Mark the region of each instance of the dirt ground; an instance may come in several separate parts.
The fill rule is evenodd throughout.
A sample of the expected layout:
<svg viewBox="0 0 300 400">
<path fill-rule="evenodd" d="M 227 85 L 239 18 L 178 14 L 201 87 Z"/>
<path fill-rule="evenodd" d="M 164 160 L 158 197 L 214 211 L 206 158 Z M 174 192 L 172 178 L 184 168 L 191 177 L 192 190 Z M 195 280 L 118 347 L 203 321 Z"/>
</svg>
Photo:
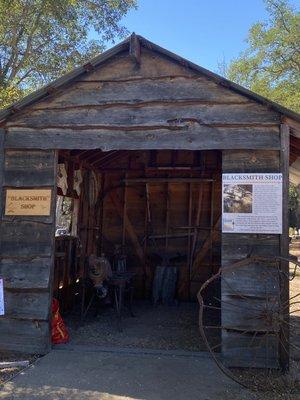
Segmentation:
<svg viewBox="0 0 300 400">
<path fill-rule="evenodd" d="M 291 340 L 292 347 L 291 350 L 293 359 L 299 363 L 300 363 L 300 267 L 296 267 L 295 271 L 295 264 L 291 263 L 290 264 L 290 308 Z M 298 240 L 292 243 L 290 247 L 290 254 L 297 257 L 300 262 L 300 241 Z"/>
<path fill-rule="evenodd" d="M 126 312 L 122 321 L 122 332 L 118 330 L 116 318 L 113 308 L 106 308 L 95 319 L 92 309 L 83 326 L 78 325 L 78 314 L 65 318 L 71 337 L 71 344 L 76 346 L 89 345 L 111 348 L 138 349 L 175 350 L 181 350 L 191 352 L 206 351 L 198 330 L 198 303 L 182 303 L 177 306 L 163 306 L 153 307 L 150 302 L 135 302 L 134 309 L 135 317 L 133 318 Z M 276 388 L 270 393 L 255 393 L 250 399 L 268 400 L 281 399 L 300 399 L 299 385 L 300 376 L 300 267 L 290 282 L 291 314 L 291 372 L 286 379 L 286 390 L 278 392 Z M 21 370 L 20 368 L 0 370 L 0 384 L 18 374 Z M 28 359 L 28 357 L 17 354 L 2 355 L 1 361 Z M 300 258 L 300 244 L 291 248 L 291 254 Z M 290 268 L 290 277 L 292 277 L 294 268 L 291 263 Z"/>
<path fill-rule="evenodd" d="M 136 317 L 131 317 L 129 313 L 125 313 L 122 323 L 122 331 L 119 333 L 115 314 L 112 308 L 105 309 L 95 318 L 92 311 L 82 326 L 78 326 L 78 316 L 74 315 L 67 318 L 66 323 L 70 332 L 71 344 L 89 344 L 112 347 L 113 346 L 129 348 L 142 348 L 168 350 L 206 351 L 201 339 L 198 327 L 198 307 L 197 303 L 181 303 L 177 306 L 168 306 L 160 305 L 154 308 L 150 302 L 144 301 L 134 303 L 133 311 Z"/>
</svg>

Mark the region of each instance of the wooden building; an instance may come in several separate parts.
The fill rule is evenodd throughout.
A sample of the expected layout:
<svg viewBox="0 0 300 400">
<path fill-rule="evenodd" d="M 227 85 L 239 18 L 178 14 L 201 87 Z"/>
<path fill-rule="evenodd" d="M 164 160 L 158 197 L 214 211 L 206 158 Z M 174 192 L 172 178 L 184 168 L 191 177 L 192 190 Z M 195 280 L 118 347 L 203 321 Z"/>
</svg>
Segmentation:
<svg viewBox="0 0 300 400">
<path fill-rule="evenodd" d="M 288 254 L 287 204 L 289 164 L 298 158 L 300 147 L 300 116 L 164 49 L 133 33 L 130 38 L 10 107 L 0 112 L 0 159 L 1 211 L 0 276 L 4 278 L 5 298 L 5 314 L 0 320 L 0 349 L 45 353 L 51 348 L 50 334 L 51 298 L 61 281 L 60 277 L 54 276 L 54 264 L 61 262 L 54 254 L 74 251 L 75 239 L 79 237 L 81 250 L 76 268 L 63 278 L 64 288 L 70 294 L 83 275 L 85 257 L 92 253 L 112 254 L 115 244 L 123 244 L 127 249 L 130 268 L 136 273 L 136 297 L 150 297 L 156 256 L 171 258 L 179 270 L 177 297 L 184 301 L 193 300 L 202 283 L 222 266 L 246 257 L 251 246 L 251 254 L 270 255 Z M 221 180 L 223 172 L 283 172 L 283 234 L 221 234 Z M 57 167 L 65 163 L 68 176 L 67 196 L 75 200 L 77 209 L 77 232 L 63 243 L 55 238 L 55 213 L 57 189 Z M 51 190 L 51 209 L 48 215 L 14 215 L 8 212 L 7 191 L 17 189 Z M 73 175 L 80 169 L 83 178 L 80 195 L 74 188 Z M 232 313 L 231 326 L 244 327 L 243 313 Z M 251 284 L 259 288 L 259 274 L 251 277 Z M 236 335 L 238 344 L 238 332 L 227 333 Z"/>
</svg>

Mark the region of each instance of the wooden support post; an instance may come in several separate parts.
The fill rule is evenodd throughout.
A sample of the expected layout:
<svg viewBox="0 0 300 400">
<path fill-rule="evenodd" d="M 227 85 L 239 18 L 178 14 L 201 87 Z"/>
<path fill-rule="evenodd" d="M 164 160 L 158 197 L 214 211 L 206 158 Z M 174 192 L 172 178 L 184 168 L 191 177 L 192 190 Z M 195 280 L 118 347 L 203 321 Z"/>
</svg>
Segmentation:
<svg viewBox="0 0 300 400">
<path fill-rule="evenodd" d="M 190 182 L 188 185 L 188 225 L 188 229 L 187 256 L 189 275 L 189 300 L 191 300 L 191 269 L 192 265 L 191 256 L 191 228 L 190 228 L 192 221 L 192 185 Z"/>
<path fill-rule="evenodd" d="M 211 271 L 212 275 L 214 273 L 213 268 L 213 250 L 214 230 L 213 232 L 214 226 L 214 194 L 215 186 L 213 181 L 211 184 L 211 207 L 210 211 L 211 215 L 210 216 L 210 230 L 209 234 L 210 238 L 210 261 Z"/>
<path fill-rule="evenodd" d="M 169 184 L 167 181 L 166 186 L 166 211 L 165 228 L 165 250 L 167 254 L 168 246 L 168 241 L 169 235 L 168 237 L 169 229 L 169 225 L 170 207 L 170 201 L 169 188 Z"/>
<path fill-rule="evenodd" d="M 5 130 L 2 128 L 0 128 L 0 213 L 1 211 L 0 217 L 0 221 L 2 221 L 3 210 L 4 208 L 3 195 L 3 191 L 2 189 L 3 185 L 3 181 L 4 161 L 4 146 L 5 134 Z"/>
<path fill-rule="evenodd" d="M 193 178 L 185 177 L 170 177 L 162 178 L 158 177 L 156 178 L 130 178 L 126 179 L 125 183 L 132 184 L 153 183 L 157 184 L 168 183 L 195 183 L 212 182 L 213 180 L 214 179 L 206 178 L 199 178 L 191 177 Z"/>
<path fill-rule="evenodd" d="M 282 190 L 282 233 L 280 237 L 280 253 L 282 257 L 288 257 L 289 251 L 289 245 L 288 230 L 289 226 L 288 203 L 289 181 L 289 127 L 282 123 L 280 131 L 281 141 L 280 164 L 280 170 L 282 174 L 283 181 Z M 280 364 L 283 371 L 288 371 L 289 367 L 289 338 L 290 334 L 289 329 L 289 307 L 287 307 L 285 315 L 283 317 L 285 322 L 281 324 L 280 335 L 280 344 L 279 350 Z M 281 262 L 281 268 L 286 277 L 282 283 L 281 281 L 281 297 L 281 304 L 289 304 L 289 262 Z"/>
<path fill-rule="evenodd" d="M 144 254 L 143 249 L 140 244 L 136 233 L 131 222 L 128 217 L 126 213 L 124 216 L 126 223 L 126 230 L 130 239 L 132 242 L 134 246 L 136 253 L 140 260 L 143 265 L 144 262 Z M 117 195 L 116 194 L 111 192 L 109 196 L 116 209 L 118 213 L 121 218 L 123 217 L 123 208 L 121 203 Z"/>
<path fill-rule="evenodd" d="M 219 233 L 218 229 L 217 229 L 219 226 L 221 221 L 221 217 L 219 217 L 217 221 L 211 229 L 211 234 L 209 234 L 205 241 L 203 245 L 199 250 L 199 251 L 196 255 L 194 260 L 193 265 L 199 265 L 202 260 L 203 260 L 211 246 L 211 242 L 216 239 Z"/>
<path fill-rule="evenodd" d="M 124 190 L 124 195 L 123 208 L 123 212 L 122 229 L 122 246 L 124 247 L 126 240 L 126 220 L 125 216 L 127 215 L 127 184 L 125 183 Z M 127 177 L 127 173 L 125 173 L 125 181 L 126 182 Z"/>
<path fill-rule="evenodd" d="M 201 212 L 202 208 L 203 196 L 203 184 L 201 184 L 199 188 L 198 201 L 196 218 L 195 225 L 198 226 L 200 222 Z M 198 235 L 197 229 L 194 229 L 193 235 L 193 239 L 191 253 L 191 265 L 193 262 L 193 260 L 196 248 L 197 243 Z"/>
<path fill-rule="evenodd" d="M 103 227 L 104 207 L 104 199 L 102 194 L 104 193 L 105 189 L 105 175 L 103 172 L 101 175 L 101 194 L 99 198 L 100 200 L 100 207 L 99 224 L 100 228 L 99 233 L 99 254 L 97 255 L 101 255 L 103 251 Z"/>
</svg>

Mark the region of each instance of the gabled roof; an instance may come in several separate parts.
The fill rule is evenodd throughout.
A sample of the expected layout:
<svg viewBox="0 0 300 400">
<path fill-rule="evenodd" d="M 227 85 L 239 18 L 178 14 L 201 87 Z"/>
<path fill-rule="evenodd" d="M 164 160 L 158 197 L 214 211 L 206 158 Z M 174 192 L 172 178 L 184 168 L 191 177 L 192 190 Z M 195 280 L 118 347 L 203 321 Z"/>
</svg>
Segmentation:
<svg viewBox="0 0 300 400">
<path fill-rule="evenodd" d="M 139 45 L 161 54 L 172 60 L 177 62 L 184 66 L 201 74 L 220 85 L 224 86 L 261 104 L 267 106 L 281 114 L 300 123 L 300 114 L 299 114 L 276 103 L 245 88 L 239 85 L 185 59 L 151 42 L 139 35 L 133 34 L 122 42 L 89 61 L 85 64 L 75 69 L 38 90 L 30 94 L 19 101 L 0 111 L 0 123 L 5 121 L 11 115 L 40 100 L 45 98 L 54 91 L 70 83 L 81 75 L 86 73 L 94 69 L 118 54 L 129 49 L 134 41 L 138 41 Z"/>
</svg>

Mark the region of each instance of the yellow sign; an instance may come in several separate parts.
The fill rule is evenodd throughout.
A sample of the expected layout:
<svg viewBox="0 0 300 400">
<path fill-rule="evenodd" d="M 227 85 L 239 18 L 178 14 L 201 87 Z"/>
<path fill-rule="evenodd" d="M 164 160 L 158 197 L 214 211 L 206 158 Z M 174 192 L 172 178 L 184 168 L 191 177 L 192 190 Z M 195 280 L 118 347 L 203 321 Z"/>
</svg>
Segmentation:
<svg viewBox="0 0 300 400">
<path fill-rule="evenodd" d="M 6 189 L 6 198 L 5 215 L 40 216 L 46 216 L 50 215 L 51 205 L 51 189 Z"/>
</svg>

